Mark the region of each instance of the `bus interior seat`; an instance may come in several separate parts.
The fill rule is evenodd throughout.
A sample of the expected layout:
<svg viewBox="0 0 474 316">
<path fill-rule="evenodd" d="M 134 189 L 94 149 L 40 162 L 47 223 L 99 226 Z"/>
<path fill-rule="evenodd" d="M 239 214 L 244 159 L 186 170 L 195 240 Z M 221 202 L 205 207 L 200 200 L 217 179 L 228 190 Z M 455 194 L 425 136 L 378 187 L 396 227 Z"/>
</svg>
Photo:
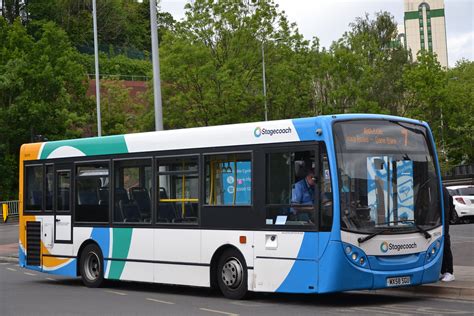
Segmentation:
<svg viewBox="0 0 474 316">
<path fill-rule="evenodd" d="M 166 202 L 159 202 L 158 205 L 158 217 L 157 221 L 160 222 L 174 222 L 176 218 L 176 212 L 174 207 L 174 203 Z M 166 190 L 164 187 L 160 187 L 159 190 L 159 199 L 167 199 L 168 197 Z"/>
<path fill-rule="evenodd" d="M 133 187 L 129 189 L 130 196 L 133 201 L 135 201 L 138 206 L 140 215 L 143 220 L 149 220 L 151 217 L 151 201 L 150 196 L 145 188 L 141 187 Z"/>
<path fill-rule="evenodd" d="M 141 220 L 139 210 L 137 204 L 132 201 L 127 202 L 123 200 L 119 200 L 119 207 L 123 218 L 123 222 L 140 222 Z"/>
<path fill-rule="evenodd" d="M 124 217 L 120 206 L 120 202 L 123 201 L 123 203 L 129 203 L 129 200 L 128 195 L 125 189 L 121 187 L 117 188 L 115 188 L 114 193 L 114 202 L 115 200 L 114 207 L 114 221 L 117 222 L 122 222 L 124 221 Z"/>
</svg>

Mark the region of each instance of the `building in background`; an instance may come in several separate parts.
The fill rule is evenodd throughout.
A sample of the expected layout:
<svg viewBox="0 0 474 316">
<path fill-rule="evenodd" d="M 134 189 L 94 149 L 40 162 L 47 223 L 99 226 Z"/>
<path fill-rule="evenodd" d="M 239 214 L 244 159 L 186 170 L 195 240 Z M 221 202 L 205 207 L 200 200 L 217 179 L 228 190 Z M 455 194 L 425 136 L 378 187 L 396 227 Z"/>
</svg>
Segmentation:
<svg viewBox="0 0 474 316">
<path fill-rule="evenodd" d="M 404 0 L 404 35 L 405 45 L 412 53 L 414 58 L 420 50 L 426 50 L 436 54 L 441 66 L 448 67 L 447 47 L 446 28 L 445 19 L 444 0 Z"/>
</svg>

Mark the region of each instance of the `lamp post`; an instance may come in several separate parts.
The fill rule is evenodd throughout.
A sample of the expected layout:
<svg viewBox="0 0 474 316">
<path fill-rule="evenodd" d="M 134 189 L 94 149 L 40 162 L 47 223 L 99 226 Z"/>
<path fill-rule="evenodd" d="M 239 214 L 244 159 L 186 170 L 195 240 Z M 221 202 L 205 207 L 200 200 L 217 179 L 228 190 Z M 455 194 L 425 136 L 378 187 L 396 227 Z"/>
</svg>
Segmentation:
<svg viewBox="0 0 474 316">
<path fill-rule="evenodd" d="M 96 93 L 97 115 L 97 125 L 98 137 L 101 137 L 101 119 L 100 98 L 100 94 L 99 71 L 99 67 L 98 48 L 97 25 L 97 13 L 96 0 L 92 0 L 93 8 L 93 21 L 94 43 L 95 66 L 96 88 Z"/>
<path fill-rule="evenodd" d="M 159 54 L 158 42 L 157 25 L 157 20 L 156 15 L 157 11 L 156 4 L 156 0 L 150 0 L 150 19 L 151 29 L 152 51 L 153 75 L 154 98 L 155 120 L 155 130 L 158 131 L 163 130 L 163 121 L 162 108 L 161 89 L 160 77 Z"/>
<path fill-rule="evenodd" d="M 265 60 L 264 45 L 265 41 L 263 39 L 261 43 L 262 59 L 262 67 L 263 87 L 264 105 L 264 109 L 265 121 L 268 121 L 268 111 L 267 102 L 266 83 L 266 77 L 265 64 Z"/>
</svg>

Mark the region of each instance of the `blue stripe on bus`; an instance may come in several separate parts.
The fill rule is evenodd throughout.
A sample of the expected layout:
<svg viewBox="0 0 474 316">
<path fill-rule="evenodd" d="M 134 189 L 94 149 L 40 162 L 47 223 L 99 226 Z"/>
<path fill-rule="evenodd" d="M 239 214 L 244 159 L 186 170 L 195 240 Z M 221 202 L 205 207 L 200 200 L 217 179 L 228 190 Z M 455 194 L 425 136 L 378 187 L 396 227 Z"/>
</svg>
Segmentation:
<svg viewBox="0 0 474 316">
<path fill-rule="evenodd" d="M 292 122 L 295 127 L 297 133 L 300 141 L 314 140 L 316 137 L 316 132 L 315 134 L 316 129 L 315 124 L 316 120 L 313 118 L 302 118 L 298 119 L 293 119 Z"/>
<path fill-rule="evenodd" d="M 26 256 L 25 252 L 24 252 L 22 247 L 19 244 L 18 248 L 19 246 L 19 266 L 21 267 L 25 267 L 26 265 Z"/>
<path fill-rule="evenodd" d="M 110 228 L 101 228 L 103 227 L 97 228 L 98 227 L 92 229 L 91 235 L 91 239 L 92 239 L 97 242 L 100 248 L 101 248 L 102 254 L 104 258 L 109 257 L 110 241 Z M 104 274 L 107 269 L 108 261 L 104 259 Z"/>
<path fill-rule="evenodd" d="M 69 263 L 62 267 L 51 271 L 43 271 L 45 272 L 57 275 L 72 276 L 74 277 L 77 276 L 77 261 L 76 259 L 72 259 Z"/>
<path fill-rule="evenodd" d="M 305 232 L 298 255 L 290 271 L 285 279 L 276 291 L 276 292 L 295 293 L 313 293 L 317 291 L 318 268 L 317 259 L 318 233 Z"/>
</svg>

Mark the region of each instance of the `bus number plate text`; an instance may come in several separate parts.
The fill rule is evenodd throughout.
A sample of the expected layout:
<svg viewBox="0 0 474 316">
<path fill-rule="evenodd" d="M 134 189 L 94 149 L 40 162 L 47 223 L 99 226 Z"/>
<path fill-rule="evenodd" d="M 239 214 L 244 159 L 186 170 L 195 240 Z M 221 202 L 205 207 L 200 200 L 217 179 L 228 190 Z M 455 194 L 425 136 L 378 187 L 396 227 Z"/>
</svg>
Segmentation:
<svg viewBox="0 0 474 316">
<path fill-rule="evenodd" d="M 411 284 L 411 279 L 409 276 L 405 276 L 403 277 L 399 277 L 387 278 L 387 286 L 389 287 L 398 286 L 407 285 Z"/>
</svg>

